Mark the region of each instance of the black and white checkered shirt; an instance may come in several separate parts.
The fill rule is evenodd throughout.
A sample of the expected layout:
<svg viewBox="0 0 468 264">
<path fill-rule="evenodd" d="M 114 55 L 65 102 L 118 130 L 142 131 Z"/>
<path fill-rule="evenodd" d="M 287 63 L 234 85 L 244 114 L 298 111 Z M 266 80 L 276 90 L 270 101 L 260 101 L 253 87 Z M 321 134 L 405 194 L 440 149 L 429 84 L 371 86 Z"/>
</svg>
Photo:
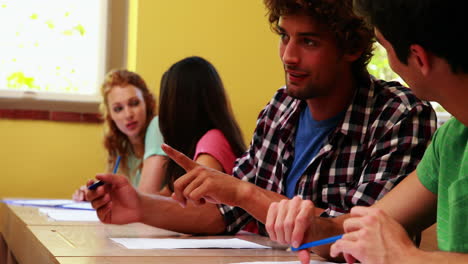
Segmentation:
<svg viewBox="0 0 468 264">
<path fill-rule="evenodd" d="M 308 167 L 297 183 L 295 193 L 303 198 L 312 200 L 315 206 L 326 210 L 321 216 L 333 217 L 346 213 L 355 205 L 369 205 L 373 204 L 416 168 L 436 128 L 436 116 L 429 103 L 418 100 L 409 89 L 402 87 L 398 82 L 386 82 L 370 78 L 370 85 L 362 86 L 357 90 L 343 120 L 329 136 L 317 155 L 311 158 Z M 250 147 L 246 153 L 236 161 L 233 175 L 243 180 L 253 183 L 262 188 L 285 195 L 285 177 L 293 164 L 295 144 L 294 139 L 301 110 L 306 106 L 306 102 L 287 95 L 285 87 L 279 89 L 268 105 L 261 111 Z M 219 205 L 227 227 L 226 233 L 236 233 L 253 218 L 241 208 Z M 260 225 L 259 231 L 264 234 L 264 227 Z"/>
</svg>

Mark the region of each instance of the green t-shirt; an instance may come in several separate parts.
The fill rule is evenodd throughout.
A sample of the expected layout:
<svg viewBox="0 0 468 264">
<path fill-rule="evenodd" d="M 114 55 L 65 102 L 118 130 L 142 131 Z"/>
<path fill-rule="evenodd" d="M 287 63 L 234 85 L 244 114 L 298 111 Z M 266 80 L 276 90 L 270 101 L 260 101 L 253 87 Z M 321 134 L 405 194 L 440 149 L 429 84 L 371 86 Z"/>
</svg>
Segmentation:
<svg viewBox="0 0 468 264">
<path fill-rule="evenodd" d="M 468 252 L 468 142 L 468 129 L 464 124 L 453 118 L 438 129 L 434 135 L 432 142 L 426 151 L 422 160 L 417 168 L 417 172 L 419 179 L 424 186 L 433 193 L 438 195 L 437 214 L 437 237 L 439 249 L 444 251 L 461 252 Z"/>
<path fill-rule="evenodd" d="M 155 116 L 147 128 L 146 134 L 145 137 L 145 147 L 144 160 L 153 155 L 166 156 L 165 152 L 162 150 L 161 146 L 164 142 L 163 137 L 160 131 L 159 127 L 158 116 Z"/>
<path fill-rule="evenodd" d="M 159 117 L 155 116 L 150 123 L 147 128 L 145 136 L 145 150 L 143 160 L 145 160 L 150 157 L 154 155 L 166 156 L 165 152 L 162 150 L 161 146 L 163 143 L 163 137 L 160 131 L 159 126 L 158 118 Z M 132 185 L 136 187 L 138 186 L 141 176 L 141 170 L 137 167 L 141 164 L 142 160 L 137 158 L 133 155 L 129 155 L 127 164 L 130 172 L 135 172 L 135 174 L 129 176 L 131 180 Z"/>
</svg>

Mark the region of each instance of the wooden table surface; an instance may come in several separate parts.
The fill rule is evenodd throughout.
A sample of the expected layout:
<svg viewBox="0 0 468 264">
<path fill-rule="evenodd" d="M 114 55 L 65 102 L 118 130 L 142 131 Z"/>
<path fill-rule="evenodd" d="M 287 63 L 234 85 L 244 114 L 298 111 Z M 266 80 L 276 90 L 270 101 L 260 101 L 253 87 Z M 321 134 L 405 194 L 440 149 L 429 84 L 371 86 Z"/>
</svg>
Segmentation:
<svg viewBox="0 0 468 264">
<path fill-rule="evenodd" d="M 271 262 L 288 261 L 297 261 L 297 258 L 285 257 L 231 257 L 227 256 L 225 257 L 196 257 L 198 258 L 190 257 L 58 257 L 57 260 L 59 264 L 130 264 L 154 264 L 156 263 L 173 264 L 227 264 L 243 262 L 255 262 L 260 261 L 264 262 L 267 261 Z M 316 260 L 320 260 L 317 257 Z"/>
<path fill-rule="evenodd" d="M 99 222 L 60 222 L 52 221 L 45 215 L 39 213 L 38 208 L 32 207 L 15 206 L 0 203 L 0 255 L 5 254 L 2 250 L 2 236 L 9 251 L 13 253 L 18 263 L 24 264 L 49 263 L 75 264 L 108 263 L 201 263 L 214 264 L 259 261 L 297 261 L 296 254 L 286 250 L 286 247 L 278 244 L 265 237 L 253 235 L 221 236 L 192 236 L 152 227 L 141 224 L 119 225 L 106 225 Z M 201 239 L 239 238 L 272 247 L 272 249 L 151 249 L 140 250 L 128 249 L 110 240 L 114 237 L 139 238 L 177 238 L 181 239 L 192 238 Z M 318 256 L 313 256 L 313 259 L 320 260 Z"/>
<path fill-rule="evenodd" d="M 4 211 L 7 213 L 11 211 L 14 214 L 6 214 L 7 219 L 9 217 L 14 219 L 9 219 L 9 221 L 18 221 L 22 222 L 27 225 L 88 225 L 102 225 L 102 223 L 94 221 L 79 222 L 71 221 L 56 221 L 49 219 L 47 215 L 40 213 L 38 207 L 24 206 L 13 205 L 2 203 L 0 203 L 0 213 Z"/>
</svg>

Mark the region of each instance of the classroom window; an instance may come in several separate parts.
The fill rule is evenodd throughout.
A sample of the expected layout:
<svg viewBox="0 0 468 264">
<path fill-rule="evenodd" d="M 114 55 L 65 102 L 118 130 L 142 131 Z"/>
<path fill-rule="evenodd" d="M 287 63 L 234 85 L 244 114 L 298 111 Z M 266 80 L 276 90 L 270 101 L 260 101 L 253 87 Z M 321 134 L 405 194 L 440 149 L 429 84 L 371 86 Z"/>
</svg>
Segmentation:
<svg viewBox="0 0 468 264">
<path fill-rule="evenodd" d="M 371 74 L 377 78 L 389 81 L 397 81 L 401 83 L 406 86 L 408 85 L 393 71 L 389 65 L 387 55 L 385 49 L 377 41 L 374 45 L 374 55 L 371 60 L 368 66 L 368 69 Z M 446 122 L 451 116 L 441 105 L 436 102 L 430 102 L 436 112 L 439 126 Z"/>
<path fill-rule="evenodd" d="M 120 28 L 120 39 L 110 34 L 112 29 L 108 26 L 111 19 L 117 17 L 126 18 L 126 1 L 84 0 L 0 0 L 0 22 L 2 26 L 2 36 L 0 42 L 0 108 L 56 110 L 76 112 L 97 112 L 100 100 L 99 87 L 105 73 L 110 68 L 124 66 L 124 56 L 122 51 L 110 56 L 120 57 L 120 61 L 110 66 L 109 57 L 110 45 L 124 46 L 126 26 Z M 111 14 L 119 11 L 123 15 Z"/>
</svg>

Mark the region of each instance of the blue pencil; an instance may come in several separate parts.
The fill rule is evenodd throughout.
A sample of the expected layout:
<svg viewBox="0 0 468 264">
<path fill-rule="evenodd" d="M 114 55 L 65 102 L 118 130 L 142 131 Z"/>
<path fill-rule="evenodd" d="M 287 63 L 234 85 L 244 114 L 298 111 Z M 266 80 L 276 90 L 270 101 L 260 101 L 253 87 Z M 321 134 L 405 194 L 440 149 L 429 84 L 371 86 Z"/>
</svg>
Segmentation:
<svg viewBox="0 0 468 264">
<path fill-rule="evenodd" d="M 320 240 L 314 241 L 307 243 L 304 244 L 297 248 L 291 247 L 291 250 L 294 251 L 298 251 L 300 250 L 309 248 L 323 245 L 335 242 L 343 237 L 343 235 L 339 235 L 337 236 L 331 237 Z"/>
<path fill-rule="evenodd" d="M 116 174 L 118 170 L 121 158 L 121 156 L 117 156 L 117 157 L 113 170 L 113 174 Z"/>
<path fill-rule="evenodd" d="M 104 182 L 102 181 L 97 181 L 92 184 L 93 185 L 88 186 L 89 191 L 90 190 L 94 190 L 98 187 L 104 184 Z M 115 163 L 113 170 L 113 174 L 116 174 L 118 170 L 121 158 L 121 156 L 118 156 Z"/>
</svg>

